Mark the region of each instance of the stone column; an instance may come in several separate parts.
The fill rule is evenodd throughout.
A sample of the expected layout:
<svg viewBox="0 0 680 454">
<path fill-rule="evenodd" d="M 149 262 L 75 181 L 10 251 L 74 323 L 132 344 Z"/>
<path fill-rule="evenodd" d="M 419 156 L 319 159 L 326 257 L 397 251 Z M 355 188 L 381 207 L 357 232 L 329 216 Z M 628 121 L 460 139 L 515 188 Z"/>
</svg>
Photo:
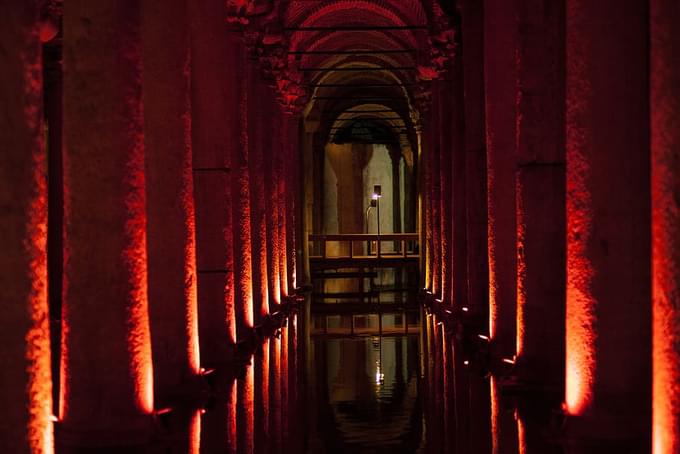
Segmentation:
<svg viewBox="0 0 680 454">
<path fill-rule="evenodd" d="M 9 453 L 53 453 L 52 414 L 52 387 L 50 365 L 50 346 L 47 292 L 47 164 L 44 139 L 41 47 L 39 19 L 39 1 L 4 3 L 0 18 L 0 149 L 0 203 L 3 258 L 0 262 L 0 299 L 3 303 L 0 312 L 0 340 L 3 350 L 0 359 L 0 403 L 3 409 L 0 419 L 0 450 Z"/>
<path fill-rule="evenodd" d="M 299 117 L 295 115 L 288 115 L 285 120 L 284 128 L 287 134 L 286 139 L 285 171 L 287 187 L 286 194 L 286 236 L 288 293 L 291 294 L 301 284 L 300 263 L 298 259 L 302 257 L 302 248 L 303 239 L 298 236 L 304 225 L 302 214 L 303 199 L 302 194 L 304 189 L 300 176 L 300 169 L 302 153 L 300 146 L 300 138 Z"/>
<path fill-rule="evenodd" d="M 193 154 L 195 211 L 196 215 L 196 255 L 198 278 L 198 300 L 199 336 L 202 365 L 211 367 L 227 361 L 232 352 L 230 347 L 236 340 L 235 328 L 234 255 L 233 239 L 239 236 L 233 232 L 231 210 L 234 203 L 230 183 L 234 170 L 232 154 L 238 151 L 238 93 L 239 67 L 237 38 L 227 30 L 222 17 L 224 5 L 220 0 L 210 0 L 203 2 L 188 2 L 191 32 L 190 39 L 191 61 L 191 131 Z"/>
<path fill-rule="evenodd" d="M 517 372 L 521 380 L 534 382 L 540 386 L 548 386 L 562 394 L 564 371 L 565 230 L 565 170 L 564 105 L 564 1 L 524 0 L 518 2 L 519 38 L 517 147 L 518 165 L 516 174 L 517 226 L 517 347 L 518 363 Z"/>
<path fill-rule="evenodd" d="M 310 254 L 308 236 L 312 233 L 313 225 L 314 195 L 314 145 L 316 132 L 319 126 L 318 120 L 309 119 L 305 119 L 302 141 L 302 148 L 301 153 L 302 159 L 303 187 L 302 191 L 303 199 L 302 213 L 303 217 L 302 222 L 302 238 L 300 238 L 301 244 L 303 262 L 301 265 L 304 276 L 302 282 L 306 285 L 311 285 L 311 280 L 309 262 L 309 258 Z"/>
<path fill-rule="evenodd" d="M 281 175 L 277 168 L 279 155 L 281 151 L 277 138 L 279 134 L 279 127 L 277 107 L 275 103 L 273 90 L 263 84 L 261 96 L 266 100 L 266 108 L 262 112 L 268 120 L 267 130 L 263 134 L 263 155 L 264 193 L 266 224 L 266 242 L 267 252 L 266 263 L 268 272 L 267 276 L 270 305 L 278 305 L 281 301 L 279 233 L 279 180 Z"/>
<path fill-rule="evenodd" d="M 277 110 L 276 122 L 277 121 L 276 151 L 274 155 L 274 171 L 277 176 L 277 184 L 276 188 L 277 196 L 277 213 L 278 249 L 280 293 L 282 298 L 289 294 L 288 264 L 288 256 L 295 252 L 289 250 L 288 229 L 287 217 L 288 213 L 287 209 L 288 205 L 288 192 L 292 191 L 292 186 L 288 184 L 289 176 L 287 166 L 289 153 L 288 124 L 288 116 L 278 109 Z"/>
<path fill-rule="evenodd" d="M 452 171 L 452 160 L 453 148 L 451 131 L 455 127 L 452 121 L 453 100 L 452 96 L 451 83 L 447 81 L 440 81 L 439 86 L 439 126 L 438 135 L 440 158 L 439 168 L 440 192 L 440 214 L 441 236 L 440 240 L 441 262 L 441 298 L 446 306 L 451 306 L 453 298 L 452 291 L 453 287 L 452 283 L 454 278 L 452 255 L 453 237 L 452 222 L 453 212 Z M 451 77 L 450 72 L 447 72 L 445 77 Z"/>
<path fill-rule="evenodd" d="M 436 298 L 441 298 L 442 263 L 441 246 L 441 219 L 440 215 L 441 209 L 440 150 L 440 146 L 439 137 L 441 125 L 439 114 L 439 90 L 440 82 L 432 82 L 433 99 L 430 113 L 431 117 L 427 151 L 430 157 L 431 172 L 430 177 L 429 193 L 431 207 L 430 209 L 432 237 L 432 291 Z"/>
<path fill-rule="evenodd" d="M 198 341 L 196 251 L 192 163 L 189 52 L 189 24 L 186 0 L 172 0 L 163 4 L 144 2 L 142 12 L 142 32 L 144 63 L 143 73 L 144 131 L 146 159 L 147 233 L 149 312 L 153 350 L 155 391 L 159 397 L 165 398 L 181 384 L 198 374 L 200 365 Z"/>
<path fill-rule="evenodd" d="M 669 454 L 680 451 L 680 198 L 680 104 L 680 30 L 677 26 L 680 14 L 675 2 L 664 0 L 655 0 L 651 2 L 651 101 L 652 187 L 653 291 L 653 454 Z"/>
<path fill-rule="evenodd" d="M 566 411 L 574 417 L 574 433 L 607 438 L 624 438 L 627 449 L 636 450 L 648 446 L 651 416 L 651 355 L 650 196 L 648 62 L 648 9 L 645 2 L 633 2 L 568 0 L 566 14 L 567 58 L 566 119 L 567 197 Z"/>
<path fill-rule="evenodd" d="M 254 317 L 257 325 L 269 312 L 269 295 L 268 274 L 269 270 L 267 264 L 268 249 L 267 244 L 267 213 L 265 199 L 269 196 L 265 189 L 265 173 L 264 134 L 269 135 L 269 130 L 265 132 L 264 123 L 270 121 L 270 114 L 266 100 L 266 93 L 255 61 L 249 61 L 247 75 L 249 80 L 248 101 L 248 114 L 249 168 L 251 216 L 252 278 Z"/>
<path fill-rule="evenodd" d="M 238 110 L 232 121 L 239 135 L 233 143 L 234 147 L 230 151 L 232 166 L 231 188 L 232 197 L 233 244 L 235 308 L 237 335 L 237 340 L 247 336 L 254 320 L 252 277 L 252 266 L 250 202 L 249 160 L 250 148 L 248 132 L 249 86 L 245 45 L 233 39 L 235 77 L 233 83 L 237 92 L 231 103 Z"/>
<path fill-rule="evenodd" d="M 517 25 L 515 19 L 516 13 L 514 3 L 503 0 L 486 0 L 484 4 L 484 69 L 486 112 L 488 211 L 489 308 L 489 331 L 496 353 L 503 357 L 513 357 L 515 352 L 516 300 L 516 230 L 515 211 L 516 111 L 516 67 L 515 54 L 517 46 Z"/>
<path fill-rule="evenodd" d="M 463 307 L 468 307 L 470 313 L 479 315 L 481 309 L 479 300 L 471 309 L 469 296 L 470 282 L 473 278 L 469 265 L 468 252 L 471 248 L 468 243 L 468 227 L 467 212 L 468 208 L 467 165 L 468 154 L 466 148 L 465 89 L 463 75 L 463 57 L 461 53 L 453 58 L 447 78 L 451 80 L 445 83 L 450 94 L 448 109 L 450 113 L 448 115 L 450 127 L 445 127 L 451 155 L 448 171 L 451 179 L 451 191 L 450 202 L 453 206 L 451 213 L 451 248 L 450 268 L 451 278 L 450 303 L 459 310 Z M 480 254 L 478 258 L 485 258 L 487 254 Z M 480 279 L 476 275 L 473 279 Z"/>
<path fill-rule="evenodd" d="M 47 123 L 47 166 L 48 222 L 47 243 L 48 295 L 50 326 L 51 355 L 52 359 L 53 401 L 54 412 L 58 413 L 59 377 L 61 326 L 61 309 L 63 269 L 63 184 L 62 128 L 63 120 L 62 108 L 63 94 L 62 60 L 61 43 L 56 40 L 46 43 L 43 48 L 44 99 L 45 119 Z"/>
<path fill-rule="evenodd" d="M 475 0 L 463 0 L 461 3 L 463 44 L 457 50 L 462 54 L 454 60 L 454 66 L 462 59 L 461 67 L 454 71 L 463 86 L 459 95 L 463 98 L 464 126 L 464 144 L 465 154 L 454 162 L 454 169 L 464 167 L 459 179 L 454 190 L 455 194 L 464 194 L 464 198 L 457 204 L 466 203 L 462 208 L 465 214 L 465 232 L 455 233 L 459 221 L 454 224 L 454 233 L 456 237 L 454 251 L 457 247 L 460 252 L 454 252 L 459 262 L 461 257 L 467 257 L 467 262 L 461 271 L 467 271 L 466 279 L 456 277 L 456 282 L 468 283 L 464 293 L 467 297 L 470 312 L 484 327 L 488 318 L 488 285 L 487 198 L 487 174 L 484 87 L 484 26 L 483 3 Z"/>
<path fill-rule="evenodd" d="M 424 255 L 423 263 L 424 269 L 424 283 L 423 287 L 432 292 L 433 268 L 433 229 L 431 212 L 432 206 L 430 193 L 432 174 L 432 153 L 430 149 L 431 136 L 430 132 L 432 128 L 430 118 L 426 117 L 424 127 L 419 135 L 420 139 L 419 148 L 419 158 L 423 164 L 421 173 L 422 177 L 419 183 L 419 196 L 421 207 L 421 218 L 420 222 L 421 234 L 421 255 Z"/>
<path fill-rule="evenodd" d="M 153 375 L 147 299 L 147 255 L 142 93 L 142 53 L 140 32 L 141 2 L 134 0 L 105 0 L 94 2 L 75 0 L 64 5 L 64 130 L 65 258 L 62 324 L 62 384 L 60 404 L 60 443 L 81 446 L 133 445 L 146 442 L 150 438 L 153 406 Z"/>
</svg>

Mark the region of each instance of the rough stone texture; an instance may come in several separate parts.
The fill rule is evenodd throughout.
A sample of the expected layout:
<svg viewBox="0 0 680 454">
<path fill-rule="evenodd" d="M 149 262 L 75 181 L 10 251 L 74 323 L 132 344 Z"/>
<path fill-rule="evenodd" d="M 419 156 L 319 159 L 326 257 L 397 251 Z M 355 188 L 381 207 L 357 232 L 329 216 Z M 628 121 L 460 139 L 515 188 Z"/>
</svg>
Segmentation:
<svg viewBox="0 0 680 454">
<path fill-rule="evenodd" d="M 580 415 L 585 433 L 601 437 L 632 438 L 647 447 L 651 420 L 651 350 L 650 225 L 649 100 L 648 94 L 647 41 L 639 38 L 648 34 L 646 3 L 606 1 L 596 3 L 571 0 L 567 2 L 567 92 L 567 300 L 566 407 L 570 415 Z"/>
<path fill-rule="evenodd" d="M 486 112 L 488 211 L 489 302 L 489 330 L 496 352 L 503 357 L 511 357 L 515 354 L 516 250 L 515 191 L 516 133 L 516 68 L 517 28 L 514 3 L 503 0 L 486 0 L 485 4 L 484 41 L 484 69 Z"/>
<path fill-rule="evenodd" d="M 651 5 L 651 54 L 650 79 L 651 91 L 652 214 L 653 330 L 653 454 L 670 454 L 680 451 L 680 119 L 680 29 L 676 26 L 680 20 L 680 10 L 676 2 L 665 0 L 652 0 Z"/>
<path fill-rule="evenodd" d="M 467 283 L 467 287 L 462 294 L 467 296 L 470 312 L 480 320 L 486 321 L 488 317 L 488 276 L 489 272 L 487 246 L 487 176 L 484 92 L 484 32 L 483 3 L 475 0 L 463 0 L 461 4 L 462 22 L 461 29 L 465 38 L 459 49 L 463 60 L 461 70 L 463 97 L 465 156 L 457 158 L 458 167 L 464 166 L 464 178 L 454 178 L 455 194 L 465 193 L 462 199 L 466 203 L 462 208 L 465 214 L 465 232 L 455 233 L 458 223 L 454 224 L 454 233 L 459 251 L 468 258 L 461 271 L 466 271 L 466 279 L 455 279 Z M 462 245 L 467 249 L 460 251 Z M 460 257 L 459 253 L 455 251 L 456 257 Z M 461 187 L 455 181 L 462 182 Z"/>
<path fill-rule="evenodd" d="M 0 352 L 0 404 L 3 410 L 0 416 L 0 451 L 11 453 L 53 453 L 50 353 L 49 324 L 47 297 L 47 192 L 45 143 L 43 139 L 41 46 L 38 25 L 38 1 L 26 1 L 2 6 L 3 12 L 0 16 L 0 141 L 0 236 L 2 243 L 3 258 L 0 262 L 0 344 L 3 348 Z"/>
<path fill-rule="evenodd" d="M 65 269 L 62 343 L 61 442 L 71 444 L 118 445 L 140 443 L 150 436 L 151 412 L 153 408 L 153 377 L 147 301 L 146 220 L 141 71 L 140 1 L 105 0 L 94 2 L 77 0 L 67 3 L 64 14 L 64 103 Z"/>
<path fill-rule="evenodd" d="M 439 103 L 439 148 L 440 158 L 439 162 L 440 198 L 440 215 L 441 235 L 440 239 L 441 255 L 441 292 L 443 303 L 449 306 L 452 302 L 452 278 L 454 277 L 452 255 L 453 232 L 452 228 L 453 206 L 452 177 L 452 157 L 453 151 L 451 130 L 455 127 L 452 123 L 452 112 L 453 98 L 450 84 L 441 81 L 439 88 L 439 95 L 441 99 Z"/>
<path fill-rule="evenodd" d="M 251 217 L 250 221 L 251 231 L 253 306 L 256 325 L 269 313 L 269 291 L 268 278 L 270 270 L 267 263 L 268 252 L 267 237 L 268 224 L 267 219 L 266 200 L 269 196 L 266 191 L 265 159 L 270 160 L 270 150 L 265 151 L 265 119 L 271 118 L 263 83 L 259 79 L 259 71 L 254 64 L 249 66 L 248 78 L 251 82 L 248 93 L 249 101 L 248 117 L 249 155 L 249 170 Z"/>
<path fill-rule="evenodd" d="M 237 117 L 234 111 L 238 92 L 238 68 L 235 45 L 230 39 L 232 34 L 227 30 L 221 16 L 224 5 L 218 0 L 201 2 L 189 2 L 191 65 L 191 91 L 193 167 L 200 170 L 194 171 L 194 191 L 196 222 L 196 254 L 198 277 L 198 300 L 199 336 L 202 364 L 209 367 L 227 361 L 230 351 L 228 347 L 236 341 L 235 328 L 234 277 L 235 243 L 238 233 L 232 225 L 232 206 L 235 202 L 231 182 L 234 171 L 232 154 L 238 128 Z"/>
<path fill-rule="evenodd" d="M 519 35 L 518 64 L 518 117 L 517 126 L 518 166 L 516 176 L 517 220 L 517 286 L 517 351 L 520 364 L 518 373 L 525 379 L 561 390 L 564 379 L 564 353 L 565 249 L 565 172 L 564 101 L 564 3 L 560 1 L 524 0 L 518 3 Z"/>
<path fill-rule="evenodd" d="M 165 398 L 189 378 L 198 374 L 200 363 L 198 341 L 196 251 L 191 135 L 189 27 L 186 0 L 173 0 L 162 4 L 144 2 L 142 11 L 144 67 L 143 71 L 147 206 L 149 311 L 154 363 L 154 387 L 158 398 Z"/>
</svg>

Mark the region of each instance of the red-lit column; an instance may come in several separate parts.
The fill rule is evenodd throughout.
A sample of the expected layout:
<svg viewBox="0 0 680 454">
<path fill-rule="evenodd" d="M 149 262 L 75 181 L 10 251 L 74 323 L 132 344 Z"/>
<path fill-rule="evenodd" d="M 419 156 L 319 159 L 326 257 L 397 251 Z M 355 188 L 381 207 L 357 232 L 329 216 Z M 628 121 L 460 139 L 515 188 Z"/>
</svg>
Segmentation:
<svg viewBox="0 0 680 454">
<path fill-rule="evenodd" d="M 140 25 L 141 3 L 137 1 L 102 0 L 97 2 L 68 2 L 64 12 L 64 122 L 65 248 L 64 293 L 62 317 L 62 384 L 60 404 L 60 443 L 71 445 L 130 445 L 144 442 L 150 438 L 153 406 L 153 376 L 147 300 L 147 255 L 142 93 L 142 69 Z"/>
<path fill-rule="evenodd" d="M 287 116 L 277 108 L 276 121 L 277 121 L 276 150 L 274 157 L 274 172 L 276 176 L 277 185 L 275 189 L 277 194 L 277 226 L 278 258 L 279 290 L 281 299 L 289 294 L 288 283 L 288 262 L 287 215 L 287 190 L 291 189 L 287 181 L 288 177 L 286 167 L 288 149 L 287 138 L 288 134 L 287 121 Z"/>
<path fill-rule="evenodd" d="M 458 55 L 454 61 L 454 77 L 462 85 L 456 95 L 463 99 L 461 110 L 465 118 L 458 120 L 464 122 L 464 156 L 454 155 L 454 172 L 459 168 L 464 168 L 460 178 L 454 178 L 456 203 L 464 211 L 465 223 L 458 214 L 453 226 L 455 238 L 454 251 L 457 261 L 462 265 L 456 277 L 456 295 L 465 295 L 471 312 L 485 328 L 488 315 L 488 288 L 487 195 L 487 169 L 484 88 L 484 28 L 483 3 L 475 0 L 461 0 L 462 34 L 465 38 L 457 50 Z M 460 285 L 467 285 L 461 290 Z"/>
<path fill-rule="evenodd" d="M 0 205 L 2 212 L 2 242 L 3 258 L 0 262 L 0 298 L 3 302 L 3 308 L 0 312 L 0 341 L 2 346 L 0 400 L 3 409 L 0 418 L 0 450 L 7 452 L 53 453 L 52 414 L 52 394 L 48 305 L 47 300 L 47 165 L 44 139 L 41 47 L 38 1 L 27 1 L 5 6 L 0 19 L 0 39 L 4 45 L 0 57 L 0 149 Z"/>
<path fill-rule="evenodd" d="M 521 380 L 547 385 L 561 393 L 564 376 L 565 228 L 565 168 L 564 105 L 564 1 L 523 0 L 518 3 L 519 34 L 518 63 L 517 142 L 518 164 L 516 176 L 517 218 L 517 333 L 518 376 Z"/>
<path fill-rule="evenodd" d="M 451 150 L 451 157 L 448 169 L 451 180 L 451 202 L 453 206 L 451 214 L 451 284 L 451 304 L 460 310 L 463 306 L 470 308 L 468 291 L 470 278 L 468 260 L 467 191 L 467 155 L 465 143 L 465 116 L 463 68 L 462 54 L 460 53 L 454 57 L 449 70 L 446 83 L 451 94 L 448 106 L 450 127 L 446 128 Z M 486 258 L 486 253 L 481 256 Z"/>
<path fill-rule="evenodd" d="M 433 237 L 432 208 L 432 199 L 430 193 L 432 182 L 432 156 L 433 152 L 430 145 L 431 131 L 432 127 L 430 118 L 426 118 L 424 126 L 420 134 L 420 156 L 423 161 L 422 181 L 420 184 L 420 195 L 422 208 L 421 227 L 425 232 L 421 237 L 424 243 L 421 247 L 425 255 L 424 264 L 424 288 L 432 292 L 433 270 Z"/>
<path fill-rule="evenodd" d="M 496 353 L 504 357 L 511 357 L 515 354 L 516 250 L 515 192 L 516 132 L 516 67 L 517 27 L 515 19 L 516 13 L 514 3 L 503 0 L 486 0 L 484 6 L 484 69 L 486 113 L 488 212 L 489 307 L 489 331 Z"/>
<path fill-rule="evenodd" d="M 231 182 L 232 153 L 238 148 L 238 109 L 236 101 L 238 94 L 238 42 L 236 37 L 225 28 L 223 17 L 224 2 L 217 0 L 203 2 L 188 2 L 190 22 L 191 76 L 191 127 L 196 227 L 196 256 L 198 280 L 198 318 L 201 365 L 211 367 L 228 361 L 235 339 L 234 280 L 233 264 L 234 256 L 233 239 L 236 235 L 233 231 L 231 212 L 233 201 Z M 184 70 L 179 68 L 173 72 Z"/>
<path fill-rule="evenodd" d="M 142 30 L 144 65 L 143 73 L 144 131 L 146 158 L 147 233 L 149 314 L 153 349 L 155 392 L 160 397 L 166 397 L 182 383 L 199 373 L 198 328 L 197 324 L 195 231 L 192 162 L 189 55 L 189 27 L 186 0 L 173 0 L 162 5 L 150 2 L 143 3 Z"/>
<path fill-rule="evenodd" d="M 431 170 L 429 184 L 430 209 L 432 237 L 432 291 L 436 298 L 441 298 L 442 259 L 441 238 L 441 219 L 440 215 L 441 209 L 440 151 L 440 142 L 439 138 L 441 125 L 439 115 L 439 88 L 440 82 L 432 82 L 433 99 L 430 114 L 430 125 L 427 151 L 430 156 L 430 162 Z"/>
<path fill-rule="evenodd" d="M 279 223 L 279 184 L 280 174 L 277 167 L 279 155 L 281 151 L 278 140 L 279 128 L 277 107 L 274 101 L 274 94 L 272 88 L 262 85 L 262 95 L 266 101 L 266 110 L 272 129 L 263 135 L 263 155 L 264 191 L 266 226 L 266 241 L 267 253 L 266 260 L 268 272 L 267 276 L 270 304 L 280 304 L 281 300 L 280 276 Z"/>
<path fill-rule="evenodd" d="M 446 81 L 439 81 L 439 95 L 438 110 L 439 123 L 438 134 L 440 159 L 439 172 L 439 179 L 441 183 L 440 200 L 440 214 L 441 236 L 440 241 L 441 249 L 441 298 L 446 306 L 452 305 L 452 280 L 453 276 L 452 245 L 452 221 L 453 205 L 452 182 L 452 157 L 453 151 L 451 130 L 455 127 L 452 123 L 452 111 L 453 103 L 451 85 Z M 446 74 L 450 78 L 450 71 Z"/>
<path fill-rule="evenodd" d="M 265 188 L 265 142 L 264 135 L 270 136 L 270 131 L 265 131 L 264 124 L 269 122 L 271 114 L 264 85 L 255 62 L 250 62 L 247 71 L 249 80 L 248 105 L 249 167 L 251 217 L 252 273 L 253 299 L 255 321 L 257 325 L 269 312 L 269 296 L 268 273 L 267 220 L 266 199 L 269 195 Z"/>
<path fill-rule="evenodd" d="M 237 117 L 234 122 L 238 136 L 231 149 L 232 170 L 231 187 L 232 192 L 233 246 L 235 307 L 237 334 L 237 339 L 241 339 L 253 325 L 254 316 L 253 309 L 252 264 L 250 214 L 249 141 L 248 130 L 248 85 L 252 82 L 247 79 L 247 73 L 246 48 L 241 42 L 233 46 L 236 57 L 233 68 L 235 77 L 233 83 L 237 93 L 232 103 L 238 110 Z"/>
<path fill-rule="evenodd" d="M 585 434 L 606 438 L 626 438 L 631 450 L 636 440 L 646 447 L 649 442 L 651 411 L 651 380 L 650 195 L 648 63 L 648 10 L 645 2 L 633 2 L 568 0 L 566 13 L 567 59 L 566 117 L 567 199 L 566 409 L 577 427 L 580 419 Z"/>
<path fill-rule="evenodd" d="M 298 233 L 303 225 L 302 219 L 297 213 L 301 213 L 302 199 L 301 179 L 299 173 L 301 154 L 299 143 L 300 130 L 299 125 L 299 117 L 295 115 L 287 115 L 285 121 L 284 127 L 287 132 L 285 146 L 286 151 L 285 160 L 285 171 L 287 187 L 286 194 L 286 213 L 285 217 L 286 225 L 287 274 L 289 294 L 293 293 L 299 282 L 300 271 L 298 260 L 302 255 L 302 247 Z"/>
<path fill-rule="evenodd" d="M 677 196 L 680 192 L 680 62 L 677 57 L 680 52 L 680 30 L 677 26 L 680 16 L 676 3 L 666 0 L 652 0 L 651 5 L 651 68 L 651 101 L 652 187 L 652 218 L 653 258 L 652 265 L 653 281 L 653 454 L 670 454 L 680 451 L 680 201 Z"/>
</svg>

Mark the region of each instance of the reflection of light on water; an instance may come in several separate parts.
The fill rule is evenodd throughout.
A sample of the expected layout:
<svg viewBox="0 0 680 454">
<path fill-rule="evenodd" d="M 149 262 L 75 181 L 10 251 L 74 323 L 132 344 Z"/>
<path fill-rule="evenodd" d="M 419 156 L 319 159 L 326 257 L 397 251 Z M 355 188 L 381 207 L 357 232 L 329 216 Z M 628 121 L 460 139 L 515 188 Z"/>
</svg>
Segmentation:
<svg viewBox="0 0 680 454">
<path fill-rule="evenodd" d="M 376 364 L 377 366 L 375 378 L 376 382 L 377 385 L 381 385 L 384 384 L 384 373 L 381 372 L 380 366 L 378 361 L 376 361 Z"/>
</svg>

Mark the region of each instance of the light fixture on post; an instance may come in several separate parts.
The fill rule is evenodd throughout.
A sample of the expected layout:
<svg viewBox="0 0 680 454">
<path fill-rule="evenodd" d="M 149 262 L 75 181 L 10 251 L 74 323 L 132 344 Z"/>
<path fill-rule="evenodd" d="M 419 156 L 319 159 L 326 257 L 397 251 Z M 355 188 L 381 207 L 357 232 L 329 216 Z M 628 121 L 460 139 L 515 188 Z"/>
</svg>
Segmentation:
<svg viewBox="0 0 680 454">
<path fill-rule="evenodd" d="M 374 185 L 374 189 L 373 193 L 371 197 L 371 206 L 375 206 L 377 210 L 377 235 L 380 236 L 380 208 L 379 199 L 382 197 L 381 192 L 381 185 Z"/>
</svg>

